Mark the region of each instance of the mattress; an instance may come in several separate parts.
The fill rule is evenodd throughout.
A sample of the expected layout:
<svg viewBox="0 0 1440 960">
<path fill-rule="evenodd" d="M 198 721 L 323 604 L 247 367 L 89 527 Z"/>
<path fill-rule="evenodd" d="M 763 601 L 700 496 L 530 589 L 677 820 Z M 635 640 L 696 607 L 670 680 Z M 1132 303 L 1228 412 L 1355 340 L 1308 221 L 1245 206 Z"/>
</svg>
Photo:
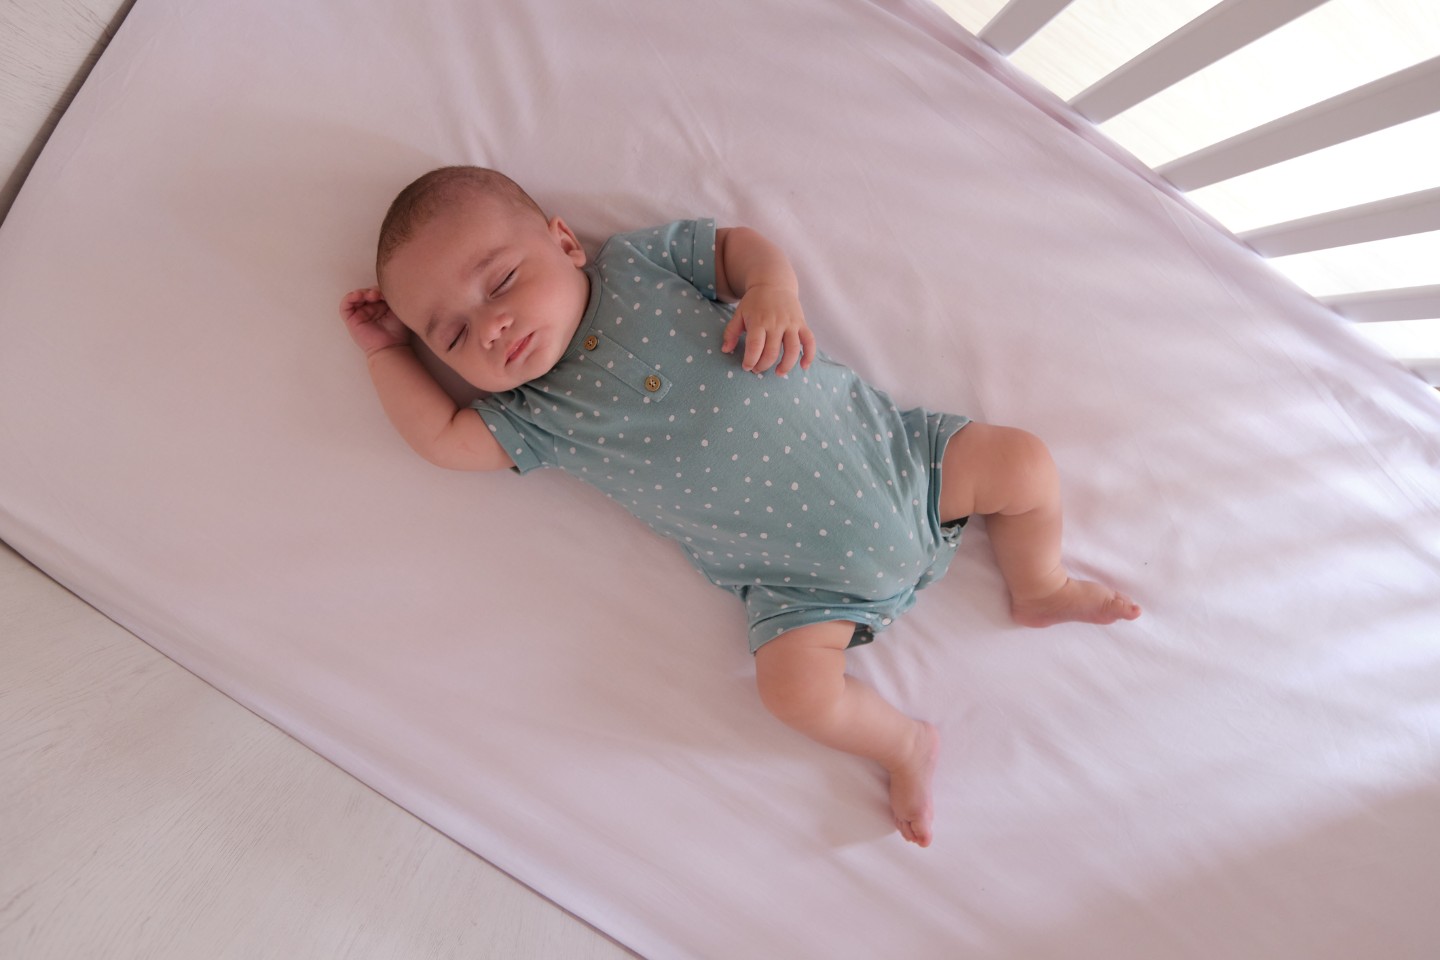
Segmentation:
<svg viewBox="0 0 1440 960">
<path fill-rule="evenodd" d="M 908 0 L 504 5 L 140 0 L 60 124 L 0 232 L 0 537 L 81 597 L 186 668 L 545 896 L 646 957 L 1430 957 L 1440 932 L 1431 893 L 1440 877 L 1440 410 L 1431 391 L 928 7 Z M 789 253 L 819 345 L 897 400 L 1030 429 L 1047 440 L 1063 475 L 1071 570 L 1130 592 L 1147 610 L 1135 624 L 1014 627 L 981 524 L 972 526 L 948 575 L 876 643 L 851 655 L 851 671 L 942 732 L 935 845 L 920 851 L 893 833 L 881 771 L 788 732 L 758 702 L 741 607 L 615 504 L 560 474 L 446 473 L 415 458 L 388 425 L 334 308 L 342 292 L 370 283 L 377 223 L 393 193 L 422 171 L 455 162 L 505 169 L 594 249 L 611 233 L 695 215 L 758 228 Z"/>
</svg>

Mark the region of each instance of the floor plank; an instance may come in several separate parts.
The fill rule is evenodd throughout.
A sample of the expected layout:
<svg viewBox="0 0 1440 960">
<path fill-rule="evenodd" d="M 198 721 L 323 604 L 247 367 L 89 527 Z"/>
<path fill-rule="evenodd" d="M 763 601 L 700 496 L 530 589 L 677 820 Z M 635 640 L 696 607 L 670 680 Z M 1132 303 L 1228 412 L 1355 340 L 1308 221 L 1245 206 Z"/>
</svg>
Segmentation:
<svg viewBox="0 0 1440 960">
<path fill-rule="evenodd" d="M 0 956 L 33 960 L 246 958 L 390 958 L 563 957 L 578 960 L 619 960 L 632 954 L 500 872 L 196 678 L 84 604 L 0 544 Z"/>
</svg>

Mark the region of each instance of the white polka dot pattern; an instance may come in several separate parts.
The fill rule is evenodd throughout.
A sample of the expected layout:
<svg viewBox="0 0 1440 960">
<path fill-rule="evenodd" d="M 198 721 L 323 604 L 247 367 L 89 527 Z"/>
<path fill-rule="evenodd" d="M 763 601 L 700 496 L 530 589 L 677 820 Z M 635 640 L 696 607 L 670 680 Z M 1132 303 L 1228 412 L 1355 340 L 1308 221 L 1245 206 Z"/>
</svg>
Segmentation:
<svg viewBox="0 0 1440 960">
<path fill-rule="evenodd" d="M 523 471 L 557 465 L 602 490 L 659 533 L 680 543 L 710 580 L 747 598 L 753 617 L 791 629 L 797 617 L 858 619 L 878 631 L 913 601 L 913 592 L 948 544 L 930 509 L 931 459 L 964 419 L 897 409 L 886 394 L 868 385 L 847 367 L 818 355 L 808 371 L 796 368 L 786 377 L 744 372 L 739 351 L 721 354 L 720 338 L 733 310 L 714 298 L 714 221 L 685 221 L 611 238 L 590 266 L 590 303 L 569 350 L 551 372 L 512 391 L 477 401 L 476 407 Z"/>
</svg>

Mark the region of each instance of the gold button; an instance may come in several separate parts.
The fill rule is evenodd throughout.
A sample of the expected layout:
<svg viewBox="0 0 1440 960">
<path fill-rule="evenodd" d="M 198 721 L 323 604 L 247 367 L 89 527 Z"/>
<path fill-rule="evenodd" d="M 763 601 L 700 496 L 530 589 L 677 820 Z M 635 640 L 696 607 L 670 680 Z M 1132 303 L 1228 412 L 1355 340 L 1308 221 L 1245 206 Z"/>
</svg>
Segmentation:
<svg viewBox="0 0 1440 960">
<path fill-rule="evenodd" d="M 591 335 L 584 340 L 583 345 L 587 351 L 592 351 L 596 349 L 598 345 L 598 337 Z"/>
<path fill-rule="evenodd" d="M 661 379 L 658 376 L 652 375 L 646 378 L 644 382 L 644 386 L 646 390 L 653 393 L 659 391 L 662 385 Z"/>
</svg>

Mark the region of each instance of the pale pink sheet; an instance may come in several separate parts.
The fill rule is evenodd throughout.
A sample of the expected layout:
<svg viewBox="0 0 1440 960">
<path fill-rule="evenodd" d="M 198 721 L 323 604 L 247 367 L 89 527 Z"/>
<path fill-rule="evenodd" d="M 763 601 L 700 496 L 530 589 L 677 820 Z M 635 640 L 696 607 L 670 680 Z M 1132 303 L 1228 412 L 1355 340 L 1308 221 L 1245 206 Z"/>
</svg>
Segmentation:
<svg viewBox="0 0 1440 960">
<path fill-rule="evenodd" d="M 1440 482 L 1440 406 L 1431 393 L 1253 255 L 1004 81 L 968 36 L 919 4 L 854 0 L 470 4 L 140 0 L 49 144 L 0 235 L 0 536 L 90 602 L 191 670 L 537 890 L 647 957 L 1422 958 L 1440 941 Z M 369 281 L 374 230 L 392 193 L 427 167 L 469 161 L 506 168 L 592 244 L 616 230 L 697 214 L 758 227 L 791 253 L 820 344 L 897 398 L 1034 430 L 1048 440 L 1064 473 L 1073 569 L 1117 583 L 1147 606 L 1139 624 L 1026 631 L 1010 625 L 982 526 L 971 531 L 949 576 L 875 646 L 853 654 L 853 671 L 944 732 L 935 846 L 919 851 L 892 833 L 879 771 L 808 743 L 772 721 L 755 697 L 741 609 L 608 500 L 564 477 L 447 474 L 414 458 L 385 423 L 359 357 L 333 313 L 340 293 Z"/>
</svg>

